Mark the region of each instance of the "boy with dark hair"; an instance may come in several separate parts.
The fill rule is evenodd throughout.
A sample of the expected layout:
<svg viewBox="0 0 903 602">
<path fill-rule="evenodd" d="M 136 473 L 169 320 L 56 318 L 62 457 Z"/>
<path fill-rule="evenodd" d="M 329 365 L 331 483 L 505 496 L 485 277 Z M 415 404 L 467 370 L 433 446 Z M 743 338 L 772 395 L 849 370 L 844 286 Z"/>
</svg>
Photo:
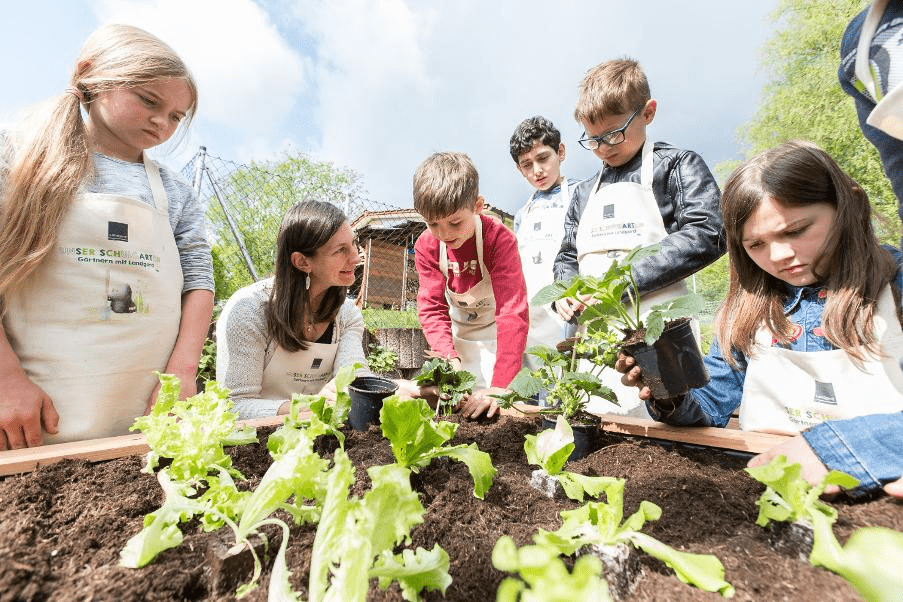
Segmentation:
<svg viewBox="0 0 903 602">
<path fill-rule="evenodd" d="M 527 201 L 517 212 L 514 219 L 514 230 L 517 238 L 529 300 L 542 288 L 554 282 L 553 264 L 564 235 L 564 218 L 577 180 L 569 180 L 561 175 L 561 163 L 565 158 L 565 146 L 561 141 L 560 131 L 545 117 L 534 116 L 520 123 L 510 138 L 509 147 L 510 153 L 519 171 L 534 189 Z M 540 344 L 553 347 L 566 336 L 566 324 L 550 305 L 540 306 L 530 305 L 530 327 L 527 338 L 527 347 Z M 539 367 L 532 355 L 525 355 L 523 363 L 532 369 Z"/>
<path fill-rule="evenodd" d="M 578 186 L 565 218 L 565 235 L 554 265 L 556 280 L 567 280 L 578 273 L 602 276 L 615 258 L 638 246 L 661 245 L 661 251 L 633 264 L 633 275 L 641 300 L 641 309 L 687 292 L 684 279 L 717 259 L 725 250 L 723 224 L 719 209 L 720 191 L 708 167 L 698 154 L 646 138 L 646 128 L 654 119 L 658 103 L 651 97 L 647 78 L 636 60 L 618 59 L 602 63 L 589 71 L 581 82 L 575 117 L 586 129 L 580 145 L 591 151 L 603 162 L 599 173 Z M 594 411 L 606 411 L 648 416 L 634 391 L 622 387 L 618 376 L 605 383 L 618 393 L 621 408 L 601 399 L 589 407 Z M 562 319 L 569 320 L 584 307 L 577 299 L 556 301 L 556 308 Z"/>
<path fill-rule="evenodd" d="M 414 209 L 425 219 L 428 228 L 415 242 L 415 265 L 419 276 L 418 315 L 432 353 L 452 359 L 453 364 L 474 373 L 477 379 L 474 394 L 460 409 L 465 416 L 494 415 L 498 407 L 490 394 L 503 394 L 521 366 L 529 323 L 526 291 L 515 235 L 497 219 L 481 214 L 486 201 L 479 194 L 479 178 L 476 168 L 468 156 L 462 153 L 445 152 L 432 154 L 417 168 L 413 182 Z"/>
</svg>

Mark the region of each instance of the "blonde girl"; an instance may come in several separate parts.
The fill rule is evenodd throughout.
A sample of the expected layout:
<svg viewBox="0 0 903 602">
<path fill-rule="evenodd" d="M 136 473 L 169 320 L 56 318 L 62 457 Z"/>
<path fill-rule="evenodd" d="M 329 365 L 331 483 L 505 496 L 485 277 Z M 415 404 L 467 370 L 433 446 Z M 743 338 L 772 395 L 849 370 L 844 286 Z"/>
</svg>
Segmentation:
<svg viewBox="0 0 903 602">
<path fill-rule="evenodd" d="M 125 433 L 135 417 L 147 411 L 156 397 L 155 369 L 181 377 L 183 395 L 193 393 L 197 364 L 212 309 L 212 265 L 204 231 L 203 210 L 191 188 L 174 174 L 150 161 L 145 151 L 166 141 L 196 113 L 198 88 L 183 62 L 170 47 L 146 31 L 126 25 L 107 25 L 92 34 L 82 48 L 67 88 L 52 104 L 42 123 L 5 136 L 0 228 L 0 299 L 4 305 L 0 346 L 0 450 Z"/>
<path fill-rule="evenodd" d="M 903 464 L 903 373 L 898 360 L 903 354 L 903 333 L 900 322 L 903 255 L 898 250 L 881 246 L 873 233 L 870 204 L 866 193 L 822 150 L 809 142 L 792 141 L 761 153 L 736 170 L 726 182 L 721 201 L 730 258 L 730 289 L 716 320 L 716 337 L 706 361 L 712 381 L 679 399 L 655 400 L 644 387 L 640 393 L 655 418 L 673 424 L 723 426 L 739 406 L 741 429 L 797 435 L 783 452 L 810 459 L 808 476 L 815 480 L 829 466 L 859 477 L 864 489 L 874 489 L 901 477 Z M 625 383 L 639 386 L 640 371 L 629 357 L 620 357 L 618 367 Z M 762 463 L 770 454 L 753 462 Z"/>
</svg>

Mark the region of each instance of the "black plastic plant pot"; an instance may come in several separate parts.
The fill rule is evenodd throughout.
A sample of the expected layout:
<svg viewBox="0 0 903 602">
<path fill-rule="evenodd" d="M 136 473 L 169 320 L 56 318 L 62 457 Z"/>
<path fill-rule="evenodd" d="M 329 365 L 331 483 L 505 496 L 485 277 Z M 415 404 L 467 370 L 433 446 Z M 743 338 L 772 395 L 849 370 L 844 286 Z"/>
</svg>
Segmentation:
<svg viewBox="0 0 903 602">
<path fill-rule="evenodd" d="M 398 388 L 398 383 L 385 378 L 373 376 L 357 377 L 350 385 L 348 389 L 351 400 L 351 409 L 349 415 L 349 421 L 353 429 L 360 431 L 366 431 L 370 424 L 380 424 L 380 412 L 384 398 L 394 394 Z"/>
<path fill-rule="evenodd" d="M 589 455 L 593 451 L 593 445 L 594 435 L 599 426 L 593 425 L 576 424 L 570 423 L 574 439 L 574 449 L 568 457 L 568 461 L 577 461 Z M 543 429 L 554 429 L 556 425 L 556 420 L 551 418 L 543 417 L 542 422 Z"/>
<path fill-rule="evenodd" d="M 643 342 L 626 345 L 623 350 L 634 357 L 637 364 L 641 367 L 643 384 L 649 388 L 654 398 L 665 399 L 676 397 L 687 393 L 690 389 L 700 387 L 708 382 L 710 378 L 704 364 L 699 346 L 695 339 L 689 319 L 681 319 L 668 323 L 658 340 L 651 347 Z"/>
</svg>

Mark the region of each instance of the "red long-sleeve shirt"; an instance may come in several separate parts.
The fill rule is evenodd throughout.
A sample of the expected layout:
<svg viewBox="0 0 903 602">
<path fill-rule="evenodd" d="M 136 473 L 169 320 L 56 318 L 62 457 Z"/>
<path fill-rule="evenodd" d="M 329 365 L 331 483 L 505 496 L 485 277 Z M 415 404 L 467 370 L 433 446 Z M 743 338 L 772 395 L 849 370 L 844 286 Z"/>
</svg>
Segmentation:
<svg viewBox="0 0 903 602">
<path fill-rule="evenodd" d="M 529 308 L 520 258 L 514 233 L 495 218 L 481 214 L 483 237 L 483 259 L 491 280 L 496 306 L 497 351 L 491 386 L 506 388 L 520 369 L 529 325 Z M 452 336 L 448 302 L 445 296 L 446 279 L 439 267 L 439 240 L 426 229 L 415 244 L 415 264 L 419 275 L 418 314 L 425 336 L 432 350 L 451 357 L 457 357 Z M 475 267 L 455 274 L 450 265 L 447 286 L 455 293 L 465 293 L 483 279 L 477 258 L 476 240 L 474 235 L 458 249 L 448 249 L 449 264 Z"/>
</svg>

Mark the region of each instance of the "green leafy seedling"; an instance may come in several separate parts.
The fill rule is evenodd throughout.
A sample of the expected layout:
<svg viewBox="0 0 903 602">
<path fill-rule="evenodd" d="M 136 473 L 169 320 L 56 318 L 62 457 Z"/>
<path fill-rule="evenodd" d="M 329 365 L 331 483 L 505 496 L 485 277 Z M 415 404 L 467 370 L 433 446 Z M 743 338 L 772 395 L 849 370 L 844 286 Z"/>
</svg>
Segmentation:
<svg viewBox="0 0 903 602">
<path fill-rule="evenodd" d="M 457 406 L 460 401 L 473 392 L 473 388 L 477 381 L 473 374 L 465 370 L 455 370 L 450 361 L 444 358 L 433 358 L 424 363 L 420 372 L 412 379 L 421 386 L 437 386 L 439 394 L 439 400 L 436 410 L 437 414 L 450 415 Z"/>
</svg>

